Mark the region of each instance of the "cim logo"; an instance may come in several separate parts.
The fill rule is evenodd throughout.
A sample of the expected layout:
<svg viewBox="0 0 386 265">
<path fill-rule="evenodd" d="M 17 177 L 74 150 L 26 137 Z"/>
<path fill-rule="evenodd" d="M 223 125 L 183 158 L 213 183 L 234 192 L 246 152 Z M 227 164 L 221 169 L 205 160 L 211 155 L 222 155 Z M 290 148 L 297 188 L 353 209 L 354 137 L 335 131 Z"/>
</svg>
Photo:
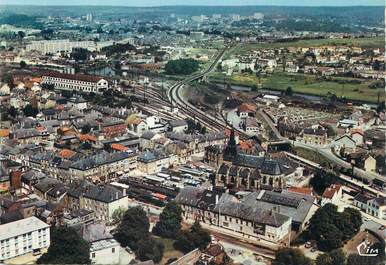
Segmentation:
<svg viewBox="0 0 386 265">
<path fill-rule="evenodd" d="M 362 256 L 374 257 L 378 255 L 379 253 L 379 249 L 370 244 L 367 240 L 365 240 L 357 246 L 357 250 L 359 255 Z"/>
</svg>

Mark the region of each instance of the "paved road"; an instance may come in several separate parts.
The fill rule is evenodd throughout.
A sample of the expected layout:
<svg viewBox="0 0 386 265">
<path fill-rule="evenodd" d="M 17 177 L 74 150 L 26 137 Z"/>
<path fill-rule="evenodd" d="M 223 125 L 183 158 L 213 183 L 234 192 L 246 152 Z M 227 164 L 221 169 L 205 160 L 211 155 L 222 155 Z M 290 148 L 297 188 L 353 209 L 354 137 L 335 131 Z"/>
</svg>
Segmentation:
<svg viewBox="0 0 386 265">
<path fill-rule="evenodd" d="M 210 234 L 214 236 L 216 238 L 220 240 L 220 242 L 226 242 L 230 244 L 232 244 L 239 247 L 243 247 L 245 249 L 257 254 L 268 258 L 273 259 L 275 254 L 275 251 L 247 242 L 237 239 L 234 237 L 230 236 L 211 230 L 210 229 Z"/>
</svg>

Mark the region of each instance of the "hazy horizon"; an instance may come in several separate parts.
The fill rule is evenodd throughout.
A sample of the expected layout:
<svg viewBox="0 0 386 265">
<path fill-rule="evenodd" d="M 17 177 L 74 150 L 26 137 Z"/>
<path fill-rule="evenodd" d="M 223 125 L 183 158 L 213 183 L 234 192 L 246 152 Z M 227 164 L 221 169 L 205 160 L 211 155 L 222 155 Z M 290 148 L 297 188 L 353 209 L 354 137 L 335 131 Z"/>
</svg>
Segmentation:
<svg viewBox="0 0 386 265">
<path fill-rule="evenodd" d="M 218 1 L 212 0 L 190 0 L 182 2 L 177 0 L 156 1 L 158 0 L 143 0 L 139 3 L 138 1 L 112 0 L 107 3 L 105 0 L 84 0 L 79 3 L 79 0 L 66 0 L 68 1 L 60 0 L 56 1 L 42 0 L 38 2 L 35 0 L 0 0 L 0 5 L 12 5 L 53 6 L 111 6 L 144 7 L 173 6 L 311 6 L 309 7 L 328 6 L 336 7 L 343 6 L 384 6 L 385 2 L 382 0 L 368 0 L 365 4 L 363 0 L 323 0 L 325 1 L 319 0 L 312 1 L 306 0 L 262 0 L 258 1 L 254 0 L 241 0 L 243 1 L 229 0 Z"/>
</svg>

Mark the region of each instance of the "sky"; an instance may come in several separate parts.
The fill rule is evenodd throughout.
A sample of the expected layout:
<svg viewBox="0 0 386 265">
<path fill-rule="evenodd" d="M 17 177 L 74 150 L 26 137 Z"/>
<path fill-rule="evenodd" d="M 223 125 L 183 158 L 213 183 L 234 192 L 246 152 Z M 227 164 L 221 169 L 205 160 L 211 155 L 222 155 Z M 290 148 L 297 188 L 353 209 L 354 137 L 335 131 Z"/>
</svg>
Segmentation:
<svg viewBox="0 0 386 265">
<path fill-rule="evenodd" d="M 299 6 L 341 6 L 370 5 L 385 6 L 385 0 L 181 0 L 108 0 L 0 0 L 0 5 L 8 4 L 9 5 L 61 5 L 103 5 L 126 6 L 154 6 L 177 5 L 250 5 L 276 5 Z"/>
</svg>

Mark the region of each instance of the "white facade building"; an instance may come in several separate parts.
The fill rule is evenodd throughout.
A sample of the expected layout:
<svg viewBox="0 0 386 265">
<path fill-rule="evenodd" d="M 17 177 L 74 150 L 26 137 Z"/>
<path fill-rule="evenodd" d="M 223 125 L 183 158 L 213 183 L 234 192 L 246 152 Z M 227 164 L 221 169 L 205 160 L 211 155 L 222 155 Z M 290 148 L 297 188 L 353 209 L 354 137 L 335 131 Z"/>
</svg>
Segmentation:
<svg viewBox="0 0 386 265">
<path fill-rule="evenodd" d="M 30 44 L 26 45 L 26 50 L 27 52 L 32 51 L 37 51 L 43 54 L 52 53 L 57 53 L 62 51 L 67 52 L 71 52 L 73 48 L 82 48 L 87 49 L 91 51 L 97 50 L 97 44 L 93 41 L 71 41 L 67 39 L 62 39 L 64 40 L 52 40 L 36 41 L 32 41 Z"/>
<path fill-rule="evenodd" d="M 54 85 L 55 89 L 73 91 L 73 90 L 82 92 L 91 93 L 91 92 L 101 94 L 105 90 L 109 89 L 109 84 L 107 80 L 103 79 L 102 77 L 89 75 L 73 74 L 67 74 L 56 72 L 50 72 L 43 75 L 42 80 L 42 84 L 50 84 Z"/>
<path fill-rule="evenodd" d="M 0 261 L 4 261 L 18 256 L 27 254 L 33 252 L 39 252 L 44 249 L 48 248 L 50 244 L 50 236 L 49 225 L 34 216 L 6 224 L 0 225 Z"/>
</svg>

